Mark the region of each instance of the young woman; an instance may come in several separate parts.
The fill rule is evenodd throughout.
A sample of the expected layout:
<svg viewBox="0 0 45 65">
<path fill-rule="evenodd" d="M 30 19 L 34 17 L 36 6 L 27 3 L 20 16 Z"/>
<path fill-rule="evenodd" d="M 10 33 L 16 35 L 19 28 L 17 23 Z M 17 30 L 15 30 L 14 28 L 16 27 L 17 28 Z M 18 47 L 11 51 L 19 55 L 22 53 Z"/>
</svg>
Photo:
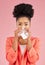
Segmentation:
<svg viewBox="0 0 45 65">
<path fill-rule="evenodd" d="M 31 4 L 28 4 L 23 3 L 16 5 L 14 8 L 13 14 L 15 18 L 16 16 L 16 24 L 17 28 L 14 33 L 14 37 L 8 37 L 6 41 L 6 59 L 8 60 L 9 64 L 10 65 L 35 65 L 36 62 L 39 58 L 39 39 L 36 37 L 31 36 L 31 29 L 30 31 L 31 25 L 31 18 L 32 18 L 34 13 L 34 9 L 33 9 Z M 22 36 L 18 35 L 19 33 L 23 28 L 28 34 L 27 38 L 24 39 Z M 21 33 L 20 32 L 20 34 L 21 34 Z M 25 34 L 26 34 L 26 33 L 25 32 Z M 25 37 L 25 36 L 24 35 L 24 37 Z"/>
</svg>

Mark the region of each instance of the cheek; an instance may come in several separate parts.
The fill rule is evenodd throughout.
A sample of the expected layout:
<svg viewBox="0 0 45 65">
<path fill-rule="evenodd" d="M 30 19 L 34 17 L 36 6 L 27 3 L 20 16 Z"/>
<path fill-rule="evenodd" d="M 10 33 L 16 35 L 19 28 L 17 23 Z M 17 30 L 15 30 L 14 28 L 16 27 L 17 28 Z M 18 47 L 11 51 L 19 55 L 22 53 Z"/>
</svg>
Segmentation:
<svg viewBox="0 0 45 65">
<path fill-rule="evenodd" d="M 21 26 L 18 26 L 18 29 L 21 29 Z"/>
<path fill-rule="evenodd" d="M 27 25 L 26 30 L 29 30 L 31 28 L 28 26 Z"/>
</svg>

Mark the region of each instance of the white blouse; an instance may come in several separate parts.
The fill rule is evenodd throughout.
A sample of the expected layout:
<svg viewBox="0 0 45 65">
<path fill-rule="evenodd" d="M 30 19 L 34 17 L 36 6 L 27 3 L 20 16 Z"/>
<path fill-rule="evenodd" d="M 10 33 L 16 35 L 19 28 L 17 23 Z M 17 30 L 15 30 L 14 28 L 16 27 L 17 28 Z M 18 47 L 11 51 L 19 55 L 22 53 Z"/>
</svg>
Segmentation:
<svg viewBox="0 0 45 65">
<path fill-rule="evenodd" d="M 22 45 L 20 44 L 21 53 L 23 54 L 25 50 L 26 46 L 27 45 Z"/>
</svg>

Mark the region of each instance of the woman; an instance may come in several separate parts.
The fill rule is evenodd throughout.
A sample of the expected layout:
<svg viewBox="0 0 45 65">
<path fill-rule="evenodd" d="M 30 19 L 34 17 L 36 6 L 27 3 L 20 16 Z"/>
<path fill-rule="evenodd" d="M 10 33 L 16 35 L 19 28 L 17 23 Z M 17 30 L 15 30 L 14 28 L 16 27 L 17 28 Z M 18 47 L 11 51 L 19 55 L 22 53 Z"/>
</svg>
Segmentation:
<svg viewBox="0 0 45 65">
<path fill-rule="evenodd" d="M 35 65 L 36 62 L 39 58 L 39 39 L 36 37 L 31 36 L 31 29 L 30 31 L 31 25 L 31 18 L 32 18 L 34 13 L 34 9 L 33 9 L 31 4 L 28 4 L 23 3 L 16 5 L 14 8 L 13 14 L 15 18 L 16 16 L 16 24 L 17 28 L 14 33 L 14 37 L 8 37 L 6 41 L 6 59 L 8 60 L 9 64 L 10 65 Z M 27 38 L 23 39 L 24 38 L 20 35 L 18 35 L 20 31 L 21 32 L 22 28 L 23 29 L 27 32 L 28 32 L 28 34 Z M 20 33 L 20 34 L 21 34 L 22 33 Z M 25 32 L 25 34 L 26 34 L 26 33 Z M 24 35 L 24 37 L 25 37 L 25 36 Z"/>
</svg>

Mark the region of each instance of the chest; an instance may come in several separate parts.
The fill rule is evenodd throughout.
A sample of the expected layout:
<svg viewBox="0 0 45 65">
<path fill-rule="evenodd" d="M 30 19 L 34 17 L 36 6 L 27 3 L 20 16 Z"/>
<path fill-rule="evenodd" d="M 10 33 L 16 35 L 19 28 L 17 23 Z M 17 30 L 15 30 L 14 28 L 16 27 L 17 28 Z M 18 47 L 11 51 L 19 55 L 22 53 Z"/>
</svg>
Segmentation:
<svg viewBox="0 0 45 65">
<path fill-rule="evenodd" d="M 21 54 L 23 55 L 26 49 L 26 45 L 19 45 L 20 47 Z"/>
</svg>

